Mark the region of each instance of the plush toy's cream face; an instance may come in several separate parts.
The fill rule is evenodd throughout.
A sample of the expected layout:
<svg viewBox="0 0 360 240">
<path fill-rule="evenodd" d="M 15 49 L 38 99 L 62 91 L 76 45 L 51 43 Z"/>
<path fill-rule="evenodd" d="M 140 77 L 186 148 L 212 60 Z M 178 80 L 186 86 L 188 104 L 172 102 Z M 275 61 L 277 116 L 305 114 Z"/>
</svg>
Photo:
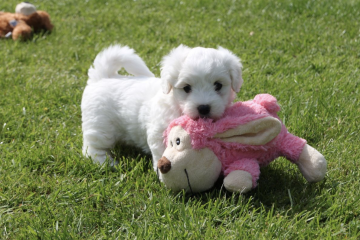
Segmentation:
<svg viewBox="0 0 360 240">
<path fill-rule="evenodd" d="M 191 139 L 188 133 L 180 126 L 174 126 L 171 130 L 168 136 L 167 147 L 162 157 L 158 162 L 158 166 L 160 177 L 166 186 L 176 192 L 179 191 L 184 190 L 188 192 L 200 192 L 211 188 L 219 177 L 221 170 L 221 163 L 216 156 L 210 149 L 206 148 L 198 150 L 193 149 L 191 143 Z"/>
</svg>

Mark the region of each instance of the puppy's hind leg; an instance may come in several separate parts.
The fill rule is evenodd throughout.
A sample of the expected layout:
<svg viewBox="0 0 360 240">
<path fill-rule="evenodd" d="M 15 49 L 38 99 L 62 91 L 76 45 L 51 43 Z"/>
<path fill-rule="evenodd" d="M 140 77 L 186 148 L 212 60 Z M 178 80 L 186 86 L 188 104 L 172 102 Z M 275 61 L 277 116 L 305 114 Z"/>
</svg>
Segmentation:
<svg viewBox="0 0 360 240">
<path fill-rule="evenodd" d="M 110 164 L 111 166 L 116 165 L 112 158 L 110 149 L 112 148 L 115 143 L 115 141 L 111 141 L 112 139 L 105 136 L 106 135 L 102 135 L 91 133 L 86 133 L 86 131 L 83 135 L 83 147 L 82 151 L 84 156 L 89 157 L 95 162 L 102 164 L 105 162 L 107 157 L 110 159 Z"/>
</svg>

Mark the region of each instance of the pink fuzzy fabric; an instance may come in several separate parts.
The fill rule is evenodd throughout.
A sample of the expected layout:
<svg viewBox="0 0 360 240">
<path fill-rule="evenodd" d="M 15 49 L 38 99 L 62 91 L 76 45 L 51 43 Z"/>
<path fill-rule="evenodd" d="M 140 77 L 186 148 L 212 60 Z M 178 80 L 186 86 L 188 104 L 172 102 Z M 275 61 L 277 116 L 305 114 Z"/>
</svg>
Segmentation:
<svg viewBox="0 0 360 240">
<path fill-rule="evenodd" d="M 295 163 L 298 159 L 306 142 L 306 141 L 289 133 L 283 123 L 282 129 L 279 135 L 267 144 L 258 146 L 229 142 L 224 142 L 219 139 L 214 139 L 214 135 L 258 119 L 270 116 L 274 117 L 280 120 L 277 114 L 280 108 L 275 97 L 268 94 L 259 94 L 252 100 L 244 102 L 239 102 L 235 103 L 225 111 L 224 115 L 219 120 L 215 121 L 211 119 L 201 119 L 193 120 L 187 116 L 183 116 L 171 122 L 164 134 L 166 143 L 166 138 L 172 127 L 180 125 L 189 133 L 192 140 L 192 145 L 194 149 L 210 148 L 222 163 L 222 172 L 226 177 L 231 171 L 238 170 L 248 171 L 253 177 L 253 188 L 256 187 L 260 172 L 260 167 L 265 166 L 278 157 L 283 156 Z"/>
</svg>

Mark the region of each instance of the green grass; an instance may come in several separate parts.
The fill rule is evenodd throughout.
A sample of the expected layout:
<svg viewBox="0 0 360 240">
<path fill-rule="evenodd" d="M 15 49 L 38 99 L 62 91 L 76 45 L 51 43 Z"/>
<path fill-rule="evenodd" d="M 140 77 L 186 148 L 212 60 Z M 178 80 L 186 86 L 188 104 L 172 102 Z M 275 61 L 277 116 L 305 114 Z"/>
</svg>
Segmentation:
<svg viewBox="0 0 360 240">
<path fill-rule="evenodd" d="M 151 0 L 115 1 L 32 0 L 37 8 L 48 11 L 56 28 L 51 35 L 38 35 L 28 42 L 0 40 L 0 239 L 208 239 L 360 239 L 360 154 L 359 149 L 360 89 L 360 1 L 351 0 L 337 1 L 291 0 L 269 1 L 263 0 L 243 1 L 227 0 L 214 2 L 209 0 L 156 1 Z M 87 71 L 98 51 L 114 43 L 120 43 L 135 48 L 155 74 L 159 77 L 159 63 L 162 56 L 181 43 L 191 46 L 216 47 L 220 45 L 231 50 L 242 59 L 244 67 L 243 76 L 245 81 L 237 100 L 249 100 L 259 93 L 269 93 L 276 96 L 282 108 L 281 117 L 291 132 L 303 138 L 325 155 L 328 161 L 328 172 L 324 181 L 316 184 L 307 184 L 295 166 L 282 158 L 262 170 L 258 188 L 245 195 L 233 194 L 225 191 L 220 183 L 210 191 L 192 196 L 171 193 L 161 185 L 152 169 L 149 157 L 134 149 L 117 149 L 120 164 L 117 170 L 94 164 L 81 155 L 82 142 L 80 101 L 87 78 Z M 18 1 L 11 0 L 0 2 L 0 10 L 13 12 Z"/>
</svg>

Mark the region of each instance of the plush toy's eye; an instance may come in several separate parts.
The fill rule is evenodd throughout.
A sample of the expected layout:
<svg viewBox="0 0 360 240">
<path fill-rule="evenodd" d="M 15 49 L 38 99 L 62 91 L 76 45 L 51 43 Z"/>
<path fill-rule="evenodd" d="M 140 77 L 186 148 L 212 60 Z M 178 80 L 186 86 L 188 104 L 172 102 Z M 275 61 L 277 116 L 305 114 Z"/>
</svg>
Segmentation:
<svg viewBox="0 0 360 240">
<path fill-rule="evenodd" d="M 223 85 L 221 83 L 217 82 L 214 83 L 215 89 L 215 91 L 220 91 Z"/>
<path fill-rule="evenodd" d="M 176 140 L 176 144 L 179 145 L 180 145 L 180 139 L 178 137 Z"/>
<path fill-rule="evenodd" d="M 186 93 L 189 93 L 191 90 L 191 86 L 190 85 L 186 85 L 183 89 Z"/>
</svg>

